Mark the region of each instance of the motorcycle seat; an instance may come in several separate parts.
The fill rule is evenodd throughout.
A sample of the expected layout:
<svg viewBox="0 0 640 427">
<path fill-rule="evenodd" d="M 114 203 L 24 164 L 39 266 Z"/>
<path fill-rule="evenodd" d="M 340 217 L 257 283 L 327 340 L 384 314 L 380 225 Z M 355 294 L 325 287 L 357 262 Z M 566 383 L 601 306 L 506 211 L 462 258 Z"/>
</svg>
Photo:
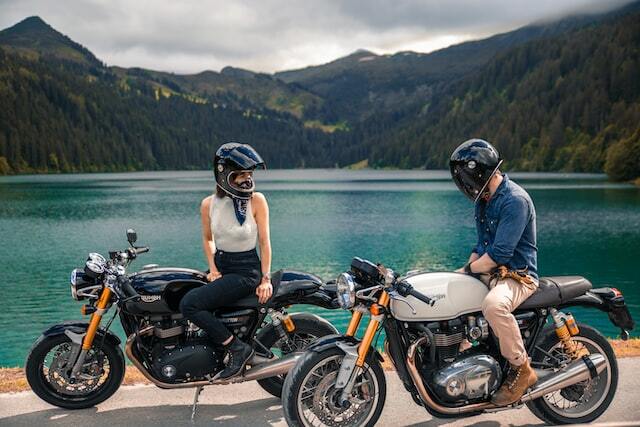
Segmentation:
<svg viewBox="0 0 640 427">
<path fill-rule="evenodd" d="M 554 276 L 550 277 L 541 277 L 539 280 L 539 286 L 536 292 L 521 304 L 517 309 L 523 309 L 544 308 L 559 305 L 571 299 L 584 294 L 592 288 L 591 282 L 585 278 L 580 276 Z"/>
<path fill-rule="evenodd" d="M 276 300 L 281 297 L 294 294 L 299 291 L 302 294 L 322 288 L 323 284 L 320 278 L 307 273 L 303 273 L 293 270 L 280 270 L 272 274 L 271 281 L 273 288 L 273 293 L 271 299 L 263 306 L 268 306 L 271 302 Z M 260 306 L 256 295 L 252 294 L 234 302 L 228 307 L 256 307 Z"/>
</svg>

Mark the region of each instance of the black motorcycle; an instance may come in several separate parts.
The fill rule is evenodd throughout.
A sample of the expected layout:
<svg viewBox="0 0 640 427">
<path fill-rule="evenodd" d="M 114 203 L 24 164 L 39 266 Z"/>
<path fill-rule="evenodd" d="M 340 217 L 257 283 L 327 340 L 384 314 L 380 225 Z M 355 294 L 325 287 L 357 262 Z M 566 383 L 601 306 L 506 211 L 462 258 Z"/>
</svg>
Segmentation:
<svg viewBox="0 0 640 427">
<path fill-rule="evenodd" d="M 197 387 L 199 392 L 203 386 L 257 380 L 264 389 L 276 397 L 280 397 L 285 376 L 300 356 L 303 349 L 320 337 L 338 333 L 331 324 L 318 316 L 307 313 L 287 314 L 286 307 L 295 304 L 308 304 L 331 309 L 337 308 L 335 285 L 325 284 L 315 275 L 282 269 L 272 275 L 273 295 L 266 304 L 259 304 L 256 295 L 246 297 L 225 308 L 217 310 L 216 315 L 236 336 L 254 347 L 256 354 L 241 375 L 225 380 L 213 380 L 215 374 L 224 368 L 225 350 L 211 341 L 205 332 L 184 318 L 179 310 L 180 301 L 190 289 L 208 285 L 205 272 L 182 268 L 166 268 L 148 264 L 138 272 L 128 275 L 125 268 L 142 253 L 148 252 L 149 247 L 135 247 L 136 232 L 128 229 L 127 236 L 130 247 L 123 251 L 110 251 L 108 260 L 96 253 L 90 253 L 83 269 L 74 269 L 71 275 L 71 294 L 74 299 L 88 301 L 81 309 L 83 314 L 91 316 L 89 322 L 66 322 L 51 327 L 42 333 L 28 354 L 25 370 L 29 385 L 40 398 L 53 405 L 70 409 L 88 408 L 106 400 L 119 388 L 125 374 L 125 362 L 120 339 L 108 329 L 117 315 L 127 336 L 124 353 L 149 381 L 163 389 Z M 113 305 L 116 310 L 104 329 L 100 327 L 101 320 Z"/>
<path fill-rule="evenodd" d="M 625 340 L 634 323 L 621 293 L 613 288 L 595 288 L 582 276 L 541 277 L 538 290 L 514 312 L 533 366 L 539 379 L 515 404 L 495 407 L 489 400 L 503 382 L 508 364 L 500 354 L 498 343 L 481 311 L 481 303 L 489 290 L 482 282 L 465 274 L 442 272 L 409 273 L 399 278 L 392 271 L 355 257 L 350 271 L 340 275 L 337 281 L 337 295 L 342 308 L 352 310 L 352 318 L 345 335 L 322 338 L 310 346 L 285 380 L 283 402 L 286 421 L 291 426 L 373 426 L 380 416 L 385 402 L 386 384 L 381 365 L 382 358 L 376 349 L 374 339 L 381 330 L 386 332 L 385 350 L 404 386 L 415 402 L 437 418 L 465 417 L 491 411 L 507 410 L 526 404 L 536 417 L 550 424 L 577 424 L 593 422 L 606 410 L 614 396 L 619 378 L 616 357 L 607 339 L 591 326 L 577 323 L 571 314 L 560 311 L 575 306 L 593 307 L 607 313 L 612 323 L 620 329 Z M 361 340 L 354 337 L 364 313 L 372 315 Z"/>
</svg>

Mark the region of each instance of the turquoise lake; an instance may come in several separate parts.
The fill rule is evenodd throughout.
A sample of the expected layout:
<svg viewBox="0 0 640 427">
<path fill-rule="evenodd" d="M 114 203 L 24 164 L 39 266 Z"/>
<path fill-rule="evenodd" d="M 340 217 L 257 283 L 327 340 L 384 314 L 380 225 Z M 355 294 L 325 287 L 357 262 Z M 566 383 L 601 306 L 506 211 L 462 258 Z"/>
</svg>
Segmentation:
<svg viewBox="0 0 640 427">
<path fill-rule="evenodd" d="M 129 268 L 132 273 L 146 263 L 202 269 L 207 268 L 201 249 L 199 202 L 214 190 L 212 171 L 0 177 L 0 366 L 21 366 L 33 341 L 45 327 L 65 320 L 80 319 L 80 303 L 71 299 L 68 280 L 72 268 L 83 266 L 87 253 L 126 248 L 125 229 L 136 228 L 140 244 L 152 248 Z M 475 240 L 472 204 L 455 188 L 447 171 L 272 170 L 256 174 L 257 188 L 266 195 L 270 205 L 274 271 L 284 267 L 312 272 L 328 280 L 348 268 L 353 255 L 381 262 L 401 272 L 417 268 L 438 271 L 455 269 L 464 263 Z M 635 319 L 640 318 L 640 282 L 637 271 L 640 258 L 640 189 L 631 185 L 609 183 L 603 175 L 523 173 L 509 175 L 529 191 L 536 206 L 538 218 L 539 272 L 543 275 L 584 275 L 596 286 L 612 285 L 623 291 Z M 619 334 L 603 313 L 591 310 L 574 310 L 577 319 L 591 324 L 613 338 Z M 348 318 L 346 311 L 317 311 L 343 330 Z"/>
</svg>

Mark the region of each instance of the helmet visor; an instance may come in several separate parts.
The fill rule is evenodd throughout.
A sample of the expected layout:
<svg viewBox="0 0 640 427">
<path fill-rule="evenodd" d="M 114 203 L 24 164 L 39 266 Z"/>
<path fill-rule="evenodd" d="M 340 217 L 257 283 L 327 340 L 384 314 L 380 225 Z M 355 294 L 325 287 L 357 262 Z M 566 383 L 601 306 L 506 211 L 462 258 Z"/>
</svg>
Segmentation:
<svg viewBox="0 0 640 427">
<path fill-rule="evenodd" d="M 249 170 L 239 170 L 230 172 L 228 176 L 228 183 L 230 187 L 239 192 L 248 194 L 253 192 L 255 188 L 255 184 L 253 178 L 253 169 Z"/>
</svg>

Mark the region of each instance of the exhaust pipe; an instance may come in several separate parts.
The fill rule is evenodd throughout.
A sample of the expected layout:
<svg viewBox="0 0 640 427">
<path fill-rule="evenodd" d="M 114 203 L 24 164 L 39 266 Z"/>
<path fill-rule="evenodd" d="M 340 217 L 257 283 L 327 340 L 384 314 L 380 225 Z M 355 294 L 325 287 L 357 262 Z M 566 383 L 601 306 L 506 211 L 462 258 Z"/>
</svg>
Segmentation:
<svg viewBox="0 0 640 427">
<path fill-rule="evenodd" d="M 522 396 L 520 403 L 524 403 L 541 397 L 547 394 L 589 379 L 600 374 L 606 369 L 607 363 L 606 358 L 601 354 L 598 353 L 586 356 L 591 361 L 593 368 L 589 368 L 589 363 L 581 359 L 574 361 L 570 364 L 562 371 L 551 375 L 547 378 L 535 384 L 531 390 Z M 595 369 L 595 374 L 591 373 L 591 369 Z"/>
<path fill-rule="evenodd" d="M 242 375 L 223 380 L 206 380 L 183 383 L 166 383 L 154 377 L 133 353 L 133 345 L 137 334 L 133 334 L 128 337 L 125 347 L 125 352 L 127 356 L 140 372 L 151 382 L 160 388 L 167 389 L 174 389 L 198 387 L 212 385 L 237 383 L 258 380 L 288 373 L 294 367 L 298 360 L 303 354 L 303 352 L 295 352 L 277 359 L 268 359 L 258 356 L 254 357 L 249 363 L 257 363 L 246 370 Z"/>
<path fill-rule="evenodd" d="M 594 354 L 587 356 L 591 364 L 581 359 L 574 361 L 561 371 L 550 375 L 539 382 L 517 402 L 513 405 L 518 405 L 538 398 L 547 394 L 589 379 L 603 372 L 606 367 L 606 358 L 601 354 Z M 447 415 L 454 415 L 471 412 L 510 408 L 508 407 L 498 407 L 489 402 L 482 402 L 459 407 L 451 407 L 440 405 L 431 397 L 424 384 L 421 376 L 417 369 L 415 357 L 417 348 L 426 342 L 427 337 L 421 337 L 409 347 L 406 360 L 409 373 L 423 402 L 434 410 Z M 591 372 L 595 369 L 595 374 Z"/>
</svg>

